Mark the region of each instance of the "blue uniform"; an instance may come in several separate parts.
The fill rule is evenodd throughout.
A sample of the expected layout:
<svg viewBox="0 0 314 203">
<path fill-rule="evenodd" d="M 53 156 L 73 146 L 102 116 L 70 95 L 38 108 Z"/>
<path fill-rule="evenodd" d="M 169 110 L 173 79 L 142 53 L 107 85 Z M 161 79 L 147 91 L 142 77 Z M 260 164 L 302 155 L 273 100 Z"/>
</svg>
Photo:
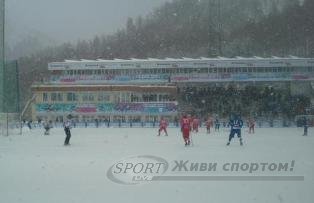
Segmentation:
<svg viewBox="0 0 314 203">
<path fill-rule="evenodd" d="M 229 126 L 231 126 L 231 130 L 229 136 L 229 142 L 226 144 L 229 145 L 230 143 L 230 142 L 236 133 L 239 139 L 240 137 L 240 144 L 242 145 L 241 129 L 243 125 L 243 121 L 239 118 L 235 118 L 237 119 L 231 119 L 229 122 Z"/>
<path fill-rule="evenodd" d="M 71 130 L 70 132 L 71 127 L 71 123 L 69 120 L 65 122 L 64 125 L 64 129 L 66 136 L 65 140 L 64 145 L 69 145 L 69 143 L 71 136 Z"/>
<path fill-rule="evenodd" d="M 303 119 L 303 120 L 304 134 L 302 135 L 307 136 L 308 132 L 308 122 L 306 118 Z"/>
<path fill-rule="evenodd" d="M 215 131 L 218 130 L 219 132 L 220 123 L 218 119 L 216 119 L 215 122 Z"/>
</svg>

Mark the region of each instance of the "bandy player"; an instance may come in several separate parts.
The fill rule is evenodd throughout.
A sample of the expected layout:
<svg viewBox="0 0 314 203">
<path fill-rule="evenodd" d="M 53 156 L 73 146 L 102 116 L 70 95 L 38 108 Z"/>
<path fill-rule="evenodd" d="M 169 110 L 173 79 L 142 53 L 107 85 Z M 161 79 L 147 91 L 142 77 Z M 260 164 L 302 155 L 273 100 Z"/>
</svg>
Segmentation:
<svg viewBox="0 0 314 203">
<path fill-rule="evenodd" d="M 207 133 L 210 134 L 210 129 L 213 124 L 213 119 L 209 116 L 206 122 L 206 125 Z"/>
<path fill-rule="evenodd" d="M 190 137 L 191 125 L 190 121 L 187 117 L 185 114 L 181 120 L 181 130 L 185 144 L 185 146 L 186 146 L 190 145 Z"/>
<path fill-rule="evenodd" d="M 159 124 L 159 127 L 158 136 L 160 136 L 161 131 L 164 131 L 167 137 L 168 135 L 167 131 L 168 123 L 162 116 Z"/>
<path fill-rule="evenodd" d="M 199 119 L 195 117 L 194 116 L 192 123 L 192 130 L 197 133 L 198 132 L 199 124 Z"/>
<path fill-rule="evenodd" d="M 249 126 L 249 133 L 253 133 L 254 135 L 255 130 L 254 132 L 255 126 L 255 120 L 252 118 L 250 118 L 248 122 Z"/>
</svg>

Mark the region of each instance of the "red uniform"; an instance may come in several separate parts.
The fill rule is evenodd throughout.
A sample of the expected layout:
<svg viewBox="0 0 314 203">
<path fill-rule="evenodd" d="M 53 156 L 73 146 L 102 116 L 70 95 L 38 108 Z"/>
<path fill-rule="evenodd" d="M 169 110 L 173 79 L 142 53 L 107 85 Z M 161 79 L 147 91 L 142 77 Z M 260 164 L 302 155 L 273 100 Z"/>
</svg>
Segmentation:
<svg viewBox="0 0 314 203">
<path fill-rule="evenodd" d="M 167 129 L 168 123 L 165 119 L 161 119 L 160 122 L 159 127 L 158 136 L 160 136 L 161 131 L 164 131 L 166 135 L 167 136 L 168 136 Z"/>
<path fill-rule="evenodd" d="M 199 119 L 195 118 L 193 120 L 192 127 L 193 131 L 198 132 L 199 123 Z"/>
<path fill-rule="evenodd" d="M 254 119 L 250 119 L 249 122 L 249 133 L 253 133 L 253 135 L 255 131 L 254 130 L 255 126 L 255 122 Z"/>
<path fill-rule="evenodd" d="M 183 137 L 184 140 L 186 145 L 189 145 L 190 143 L 190 135 L 191 125 L 189 119 L 185 118 L 183 118 L 181 124 L 181 129 Z"/>
<path fill-rule="evenodd" d="M 210 128 L 213 124 L 213 120 L 210 118 L 208 118 L 208 120 L 206 122 L 207 133 L 210 133 Z"/>
</svg>

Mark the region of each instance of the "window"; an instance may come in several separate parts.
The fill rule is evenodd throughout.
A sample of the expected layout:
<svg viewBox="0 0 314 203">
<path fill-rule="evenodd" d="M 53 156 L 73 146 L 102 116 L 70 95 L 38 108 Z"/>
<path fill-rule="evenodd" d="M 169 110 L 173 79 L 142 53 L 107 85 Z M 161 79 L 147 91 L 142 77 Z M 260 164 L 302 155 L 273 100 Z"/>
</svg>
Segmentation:
<svg viewBox="0 0 314 203">
<path fill-rule="evenodd" d="M 169 101 L 169 95 L 159 95 L 158 101 L 162 102 Z"/>
<path fill-rule="evenodd" d="M 87 95 L 89 95 L 88 99 L 89 97 L 89 101 L 94 101 L 94 93 L 90 93 Z"/>
<path fill-rule="evenodd" d="M 89 92 L 84 92 L 82 95 L 82 99 L 84 102 L 89 101 L 94 101 L 94 94 Z"/>
<path fill-rule="evenodd" d="M 106 92 L 100 92 L 98 95 L 98 101 L 103 102 L 109 102 L 110 100 L 110 94 Z"/>
<path fill-rule="evenodd" d="M 43 93 L 43 102 L 47 102 L 48 100 L 48 94 L 47 93 Z"/>
<path fill-rule="evenodd" d="M 63 94 L 61 93 L 57 93 L 57 100 L 59 101 L 63 101 Z"/>
<path fill-rule="evenodd" d="M 141 102 L 142 100 L 141 99 L 141 95 L 140 94 L 132 93 L 131 96 L 131 102 Z"/>
<path fill-rule="evenodd" d="M 57 93 L 51 93 L 51 101 L 57 101 Z"/>
<path fill-rule="evenodd" d="M 204 73 L 208 73 L 208 68 L 203 68 L 199 69 L 202 70 L 199 72 Z"/>
<path fill-rule="evenodd" d="M 119 93 L 114 93 L 113 97 L 114 103 L 119 103 L 120 101 L 120 97 Z"/>
<path fill-rule="evenodd" d="M 78 99 L 76 94 L 74 93 L 67 93 L 67 101 L 77 101 Z"/>
<path fill-rule="evenodd" d="M 130 100 L 130 94 L 128 93 L 121 93 L 120 96 L 120 102 L 129 102 Z"/>
<path fill-rule="evenodd" d="M 84 92 L 86 93 L 82 93 L 82 100 L 86 102 L 87 100 L 88 102 L 88 93 Z"/>
<path fill-rule="evenodd" d="M 262 67 L 258 67 L 260 68 L 257 68 L 257 72 L 260 72 L 258 73 L 263 72 L 263 68 Z"/>
</svg>

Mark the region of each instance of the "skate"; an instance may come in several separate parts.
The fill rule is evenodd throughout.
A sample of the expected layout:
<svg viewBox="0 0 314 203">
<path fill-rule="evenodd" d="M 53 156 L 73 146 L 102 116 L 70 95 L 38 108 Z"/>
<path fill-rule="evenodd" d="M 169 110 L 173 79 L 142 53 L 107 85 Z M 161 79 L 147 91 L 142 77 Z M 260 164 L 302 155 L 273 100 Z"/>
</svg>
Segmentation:
<svg viewBox="0 0 314 203">
<path fill-rule="evenodd" d="M 230 142 L 229 142 L 225 145 L 229 146 L 230 144 Z"/>
</svg>

